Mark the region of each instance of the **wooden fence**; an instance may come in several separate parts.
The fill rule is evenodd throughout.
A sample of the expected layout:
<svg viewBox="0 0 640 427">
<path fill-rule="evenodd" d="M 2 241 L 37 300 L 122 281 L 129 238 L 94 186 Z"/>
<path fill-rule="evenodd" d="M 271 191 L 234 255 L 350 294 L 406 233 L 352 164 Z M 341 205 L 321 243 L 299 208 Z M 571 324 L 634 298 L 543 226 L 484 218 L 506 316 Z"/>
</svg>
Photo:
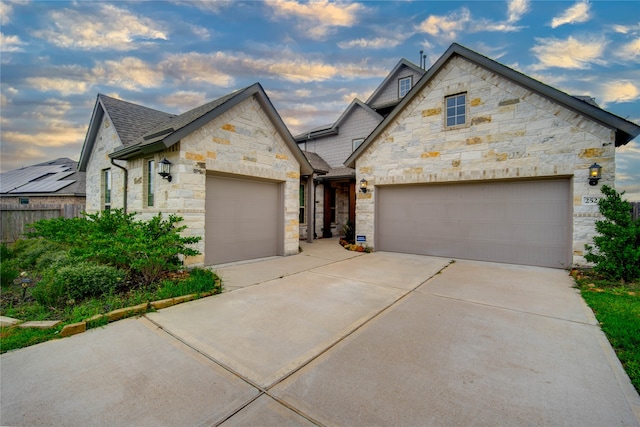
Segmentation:
<svg viewBox="0 0 640 427">
<path fill-rule="evenodd" d="M 8 205 L 4 204 L 0 206 L 1 228 L 0 238 L 2 243 L 11 243 L 24 236 L 26 226 L 41 219 L 48 219 L 60 217 L 70 218 L 80 216 L 85 209 L 84 204 L 54 204 L 32 205 L 23 206 L 17 205 Z"/>
</svg>

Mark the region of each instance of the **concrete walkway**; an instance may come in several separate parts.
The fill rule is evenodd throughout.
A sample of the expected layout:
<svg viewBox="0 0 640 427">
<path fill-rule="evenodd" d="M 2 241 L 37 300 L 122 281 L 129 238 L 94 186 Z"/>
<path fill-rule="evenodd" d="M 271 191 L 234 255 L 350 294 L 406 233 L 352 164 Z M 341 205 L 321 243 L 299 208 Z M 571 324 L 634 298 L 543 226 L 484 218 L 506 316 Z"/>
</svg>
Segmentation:
<svg viewBox="0 0 640 427">
<path fill-rule="evenodd" d="M 525 425 L 640 426 L 640 399 L 566 271 L 389 253 L 360 254 L 343 250 L 334 239 L 301 244 L 303 252 L 296 256 L 218 267 L 228 292 L 112 324 L 78 335 L 12 352 L 0 356 L 0 425 L 149 425 L 298 426 L 321 425 L 354 426 Z"/>
</svg>

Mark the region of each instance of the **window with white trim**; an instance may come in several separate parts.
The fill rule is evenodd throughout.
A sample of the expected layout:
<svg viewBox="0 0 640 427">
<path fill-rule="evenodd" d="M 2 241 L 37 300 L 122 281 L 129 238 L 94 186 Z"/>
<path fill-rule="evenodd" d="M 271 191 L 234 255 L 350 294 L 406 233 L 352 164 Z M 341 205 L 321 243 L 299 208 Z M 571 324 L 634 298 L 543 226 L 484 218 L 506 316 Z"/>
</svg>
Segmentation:
<svg viewBox="0 0 640 427">
<path fill-rule="evenodd" d="M 455 126 L 464 125 L 466 122 L 466 93 L 463 93 L 445 97 L 446 112 L 446 116 L 445 121 L 447 127 L 451 127 Z"/>
<path fill-rule="evenodd" d="M 112 180 L 111 169 L 104 169 L 102 173 L 102 177 L 103 199 L 103 206 L 104 210 L 110 210 L 111 204 L 111 198 Z"/>
<path fill-rule="evenodd" d="M 305 187 L 307 187 L 303 184 L 300 184 L 299 195 L 299 224 L 306 224 L 305 203 L 306 198 L 305 195 Z"/>
<path fill-rule="evenodd" d="M 352 139 L 352 151 L 354 151 L 363 143 L 365 139 L 363 138 Z"/>
<path fill-rule="evenodd" d="M 398 96 L 399 98 L 403 98 L 410 90 L 412 86 L 412 76 L 407 76 L 409 77 L 400 78 L 398 81 Z"/>
<path fill-rule="evenodd" d="M 155 161 L 152 159 L 148 159 L 146 162 L 146 189 L 145 187 L 146 195 L 146 207 L 154 207 L 155 183 L 156 178 L 155 175 Z"/>
</svg>

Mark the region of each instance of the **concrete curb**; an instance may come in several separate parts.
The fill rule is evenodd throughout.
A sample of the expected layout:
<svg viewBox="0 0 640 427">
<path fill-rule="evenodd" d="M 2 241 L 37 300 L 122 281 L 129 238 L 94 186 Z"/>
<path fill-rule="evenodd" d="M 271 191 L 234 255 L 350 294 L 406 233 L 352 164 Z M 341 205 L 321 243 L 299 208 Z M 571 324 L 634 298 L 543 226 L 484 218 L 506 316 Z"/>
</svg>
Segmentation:
<svg viewBox="0 0 640 427">
<path fill-rule="evenodd" d="M 60 333 L 60 337 L 66 337 L 85 332 L 87 328 L 87 324 L 91 325 L 92 323 L 105 320 L 108 323 L 123 319 L 135 315 L 145 314 L 149 309 L 153 309 L 157 310 L 193 300 L 198 298 L 202 298 L 214 295 L 214 292 L 204 292 L 206 293 L 192 294 L 144 303 L 134 306 L 117 309 L 104 314 L 97 314 L 81 322 L 65 325 Z M 218 278 L 215 282 L 216 287 L 221 287 L 221 280 Z"/>
</svg>

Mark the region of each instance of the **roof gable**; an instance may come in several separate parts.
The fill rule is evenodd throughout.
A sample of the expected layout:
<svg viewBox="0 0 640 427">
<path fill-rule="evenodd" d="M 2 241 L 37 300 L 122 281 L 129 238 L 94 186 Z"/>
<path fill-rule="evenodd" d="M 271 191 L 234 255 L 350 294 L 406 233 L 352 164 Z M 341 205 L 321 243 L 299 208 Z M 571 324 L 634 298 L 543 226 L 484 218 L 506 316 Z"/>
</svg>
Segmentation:
<svg viewBox="0 0 640 427">
<path fill-rule="evenodd" d="M 300 134 L 295 137 L 296 142 L 301 142 L 312 139 L 335 135 L 339 134 L 339 128 L 347 122 L 353 111 L 357 108 L 361 108 L 366 112 L 375 117 L 379 122 L 384 118 L 368 105 L 356 98 L 355 98 L 347 108 L 343 112 L 333 125 L 320 126 L 302 134 Z"/>
<path fill-rule="evenodd" d="M 94 146 L 97 135 L 105 115 L 109 117 L 119 138 L 123 145 L 131 145 L 141 136 L 153 127 L 175 115 L 114 98 L 102 94 L 98 94 L 79 160 L 78 167 L 80 171 L 86 171 L 86 167 L 90 156 Z"/>
<path fill-rule="evenodd" d="M 390 85 L 394 85 L 394 91 L 397 84 L 397 80 L 406 68 L 421 76 L 425 74 L 425 70 L 416 65 L 404 58 L 402 58 L 396 65 L 393 70 L 389 73 L 378 87 L 374 91 L 367 100 L 365 104 L 371 105 L 375 104 L 380 95 L 383 94 Z"/>
<path fill-rule="evenodd" d="M 108 156 L 114 159 L 128 159 L 166 149 L 227 111 L 249 98 L 254 96 L 300 165 L 302 175 L 308 175 L 313 173 L 313 169 L 293 138 L 262 87 L 258 82 L 249 87 L 239 90 L 179 115 L 171 117 L 149 128 L 130 145 L 123 145 Z"/>
<path fill-rule="evenodd" d="M 375 138 L 383 132 L 389 124 L 393 122 L 404 108 L 431 80 L 452 57 L 459 56 L 501 76 L 523 87 L 605 126 L 615 131 L 615 146 L 617 147 L 625 144 L 640 134 L 640 126 L 602 109 L 595 105 L 580 98 L 574 97 L 523 74 L 458 44 L 454 43 L 446 51 L 423 76 L 398 105 L 376 128 L 358 148 L 346 161 L 345 165 L 349 167 L 355 167 L 355 161 L 367 148 Z"/>
</svg>

